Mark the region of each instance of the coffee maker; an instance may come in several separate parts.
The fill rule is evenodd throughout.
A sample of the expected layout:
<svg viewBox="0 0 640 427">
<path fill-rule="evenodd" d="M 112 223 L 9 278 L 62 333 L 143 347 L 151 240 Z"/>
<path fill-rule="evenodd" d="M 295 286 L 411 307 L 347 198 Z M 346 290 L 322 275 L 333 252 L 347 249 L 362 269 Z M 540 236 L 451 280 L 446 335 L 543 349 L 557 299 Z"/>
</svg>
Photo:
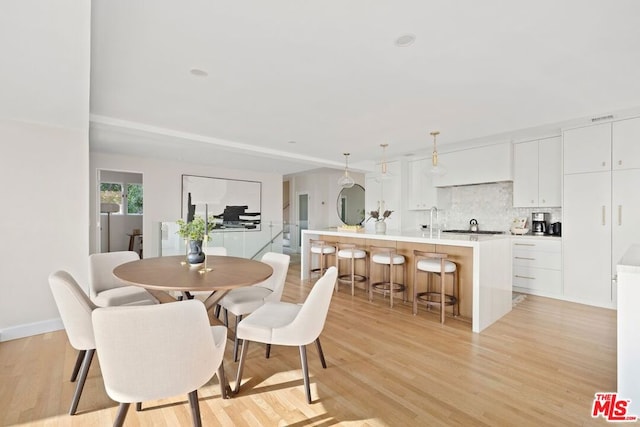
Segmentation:
<svg viewBox="0 0 640 427">
<path fill-rule="evenodd" d="M 540 212 L 532 212 L 532 226 L 531 230 L 533 235 L 542 235 L 546 234 L 549 227 L 550 217 L 550 213 Z"/>
</svg>

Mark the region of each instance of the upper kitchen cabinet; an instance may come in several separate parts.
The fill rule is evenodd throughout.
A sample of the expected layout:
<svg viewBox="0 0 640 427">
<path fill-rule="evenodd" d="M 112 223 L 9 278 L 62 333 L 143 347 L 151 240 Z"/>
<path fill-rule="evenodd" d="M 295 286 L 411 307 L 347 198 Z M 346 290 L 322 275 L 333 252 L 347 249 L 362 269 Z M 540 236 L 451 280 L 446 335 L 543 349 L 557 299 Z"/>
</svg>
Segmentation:
<svg viewBox="0 0 640 427">
<path fill-rule="evenodd" d="M 554 137 L 514 144 L 513 153 L 514 164 L 513 187 L 513 207 L 561 207 L 562 166 L 561 162 L 562 146 L 560 137 Z"/>
<path fill-rule="evenodd" d="M 436 189 L 433 184 L 432 176 L 430 172 L 432 165 L 430 157 L 408 161 L 408 194 L 407 209 L 412 210 L 427 210 L 436 204 Z"/>
<path fill-rule="evenodd" d="M 441 176 L 434 177 L 434 186 L 439 187 L 509 181 L 513 180 L 512 167 L 512 144 L 508 142 L 480 147 L 476 147 L 445 153 L 439 154 L 439 163 L 446 169 L 446 173 Z"/>
<path fill-rule="evenodd" d="M 616 170 L 640 168 L 640 118 L 618 121 L 613 123 L 612 137 L 614 142 L 612 149 L 612 168 Z"/>
<path fill-rule="evenodd" d="M 606 171 L 611 169 L 611 123 L 604 123 L 602 124 L 567 130 L 563 133 L 564 159 L 564 175 L 569 174 L 591 172 Z"/>
</svg>

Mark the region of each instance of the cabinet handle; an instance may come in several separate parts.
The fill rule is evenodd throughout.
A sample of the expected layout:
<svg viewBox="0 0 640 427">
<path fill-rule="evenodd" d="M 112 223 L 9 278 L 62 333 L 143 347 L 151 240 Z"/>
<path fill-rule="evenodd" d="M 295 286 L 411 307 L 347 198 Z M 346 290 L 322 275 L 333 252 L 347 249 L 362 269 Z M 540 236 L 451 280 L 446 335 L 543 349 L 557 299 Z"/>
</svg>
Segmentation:
<svg viewBox="0 0 640 427">
<path fill-rule="evenodd" d="M 516 278 L 520 278 L 524 279 L 535 280 L 535 277 L 524 276 L 520 275 L 515 275 Z"/>
<path fill-rule="evenodd" d="M 606 225 L 606 207 L 604 204 L 602 207 L 602 224 L 603 226 Z"/>
<path fill-rule="evenodd" d="M 515 246 L 535 246 L 535 244 L 523 243 L 514 243 Z"/>
<path fill-rule="evenodd" d="M 606 167 L 606 163 L 604 160 L 602 163 L 603 168 L 604 167 Z"/>
<path fill-rule="evenodd" d="M 535 259 L 536 258 L 526 257 L 519 257 L 517 256 L 513 258 L 516 258 L 514 259 L 529 260 L 534 261 Z"/>
<path fill-rule="evenodd" d="M 618 162 L 618 166 L 619 164 L 621 167 L 622 163 L 622 160 L 619 160 Z"/>
<path fill-rule="evenodd" d="M 618 225 L 621 226 L 622 224 L 622 207 L 620 204 L 618 207 Z"/>
</svg>

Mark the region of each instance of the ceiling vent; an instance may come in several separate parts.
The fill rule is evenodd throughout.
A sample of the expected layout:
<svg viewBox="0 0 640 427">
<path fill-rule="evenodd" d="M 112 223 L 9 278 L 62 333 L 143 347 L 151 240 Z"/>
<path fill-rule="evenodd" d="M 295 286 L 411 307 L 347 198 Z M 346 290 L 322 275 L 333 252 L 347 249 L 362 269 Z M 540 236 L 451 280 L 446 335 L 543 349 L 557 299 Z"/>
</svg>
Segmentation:
<svg viewBox="0 0 640 427">
<path fill-rule="evenodd" d="M 614 116 L 612 115 L 605 115 L 607 116 L 595 117 L 591 119 L 592 122 L 596 122 L 600 121 L 613 119 Z"/>
</svg>

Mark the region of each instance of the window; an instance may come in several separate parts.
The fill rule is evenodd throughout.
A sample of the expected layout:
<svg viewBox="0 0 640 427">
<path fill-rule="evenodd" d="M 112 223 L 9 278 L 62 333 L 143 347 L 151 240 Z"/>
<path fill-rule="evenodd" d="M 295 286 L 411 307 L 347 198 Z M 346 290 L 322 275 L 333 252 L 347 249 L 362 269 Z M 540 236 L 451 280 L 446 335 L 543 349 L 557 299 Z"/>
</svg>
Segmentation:
<svg viewBox="0 0 640 427">
<path fill-rule="evenodd" d="M 123 198 L 123 193 L 122 184 L 118 183 L 106 183 L 104 182 L 100 184 L 100 203 L 111 203 L 116 204 L 120 206 L 120 212 L 122 212 Z"/>
<path fill-rule="evenodd" d="M 127 214 L 143 214 L 143 188 L 141 184 L 127 184 L 127 192 L 126 196 L 127 200 Z"/>
<path fill-rule="evenodd" d="M 100 203 L 111 203 L 119 205 L 120 209 L 119 213 L 134 215 L 143 215 L 143 188 L 142 184 L 134 184 L 128 183 L 124 184 L 120 183 L 110 183 L 104 182 L 100 184 Z"/>
</svg>

